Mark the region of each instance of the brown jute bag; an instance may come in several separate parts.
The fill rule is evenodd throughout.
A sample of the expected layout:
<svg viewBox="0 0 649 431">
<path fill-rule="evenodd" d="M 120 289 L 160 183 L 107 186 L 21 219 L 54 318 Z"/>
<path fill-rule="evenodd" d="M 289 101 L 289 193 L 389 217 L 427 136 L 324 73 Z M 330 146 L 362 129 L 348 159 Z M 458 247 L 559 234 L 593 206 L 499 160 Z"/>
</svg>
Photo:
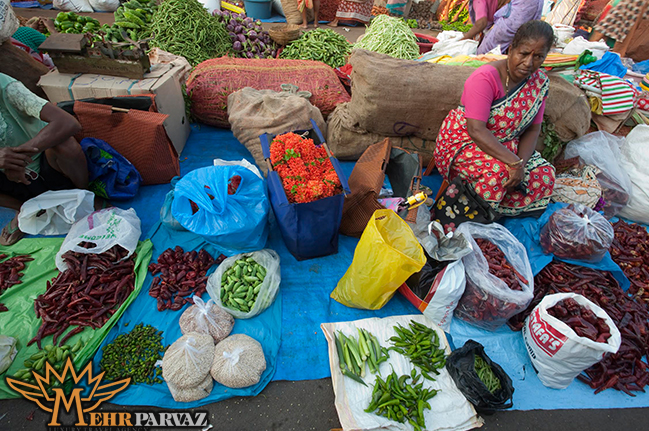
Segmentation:
<svg viewBox="0 0 649 431">
<path fill-rule="evenodd" d="M 97 138 L 105 141 L 132 163 L 140 173 L 143 179 L 143 184 L 162 184 L 169 183 L 173 177 L 180 174 L 178 155 L 167 135 L 163 123 L 169 116 L 156 112 L 144 111 L 133 109 L 126 110 L 116 109 L 110 106 L 76 101 L 74 105 L 74 112 L 82 127 L 82 131 L 76 137 L 80 140 L 87 137 Z"/>
</svg>

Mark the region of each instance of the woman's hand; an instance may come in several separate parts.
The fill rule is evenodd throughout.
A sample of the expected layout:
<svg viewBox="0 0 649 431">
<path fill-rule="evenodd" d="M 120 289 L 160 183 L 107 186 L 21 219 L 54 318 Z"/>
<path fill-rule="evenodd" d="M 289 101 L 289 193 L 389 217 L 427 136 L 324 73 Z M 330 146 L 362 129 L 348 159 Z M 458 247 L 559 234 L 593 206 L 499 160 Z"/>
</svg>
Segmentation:
<svg viewBox="0 0 649 431">
<path fill-rule="evenodd" d="M 8 170 L 11 169 L 22 169 L 26 166 L 32 161 L 30 152 L 22 151 L 19 146 L 15 148 L 9 147 L 0 148 L 0 169 Z"/>
<path fill-rule="evenodd" d="M 4 172 L 5 175 L 10 181 L 27 185 L 31 183 L 26 177 L 25 168 L 18 168 L 16 169 L 6 169 Z"/>
<path fill-rule="evenodd" d="M 525 173 L 524 164 L 520 164 L 514 167 L 507 166 L 507 170 L 508 168 L 509 177 L 508 181 L 504 184 L 504 188 L 511 192 L 511 191 L 523 181 Z"/>
</svg>

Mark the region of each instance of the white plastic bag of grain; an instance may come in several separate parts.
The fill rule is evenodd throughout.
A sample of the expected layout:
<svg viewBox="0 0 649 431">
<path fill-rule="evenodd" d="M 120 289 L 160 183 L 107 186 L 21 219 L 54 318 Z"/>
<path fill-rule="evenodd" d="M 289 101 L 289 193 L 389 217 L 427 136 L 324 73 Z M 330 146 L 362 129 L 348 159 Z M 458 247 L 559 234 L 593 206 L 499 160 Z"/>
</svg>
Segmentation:
<svg viewBox="0 0 649 431">
<path fill-rule="evenodd" d="M 120 5 L 120 0 L 89 0 L 90 6 L 97 12 L 114 12 Z"/>
<path fill-rule="evenodd" d="M 214 344 L 212 336 L 195 332 L 191 332 L 182 336 L 167 349 L 162 361 L 162 365 L 163 377 L 168 384 L 171 384 L 180 389 L 194 389 L 199 387 L 209 373 L 211 367 L 214 359 Z"/>
<path fill-rule="evenodd" d="M 180 402 L 189 402 L 202 399 L 208 396 L 211 392 L 213 388 L 213 380 L 210 374 L 196 387 L 187 389 L 180 388 L 171 383 L 167 382 L 168 387 L 175 401 Z"/>
<path fill-rule="evenodd" d="M 533 365 L 537 371 L 539 380 L 547 387 L 558 389 L 563 389 L 569 386 L 576 376 L 599 361 L 608 353 L 617 353 L 621 343 L 621 335 L 615 324 L 605 311 L 582 295 L 571 293 L 560 293 L 545 296 L 541 303 L 535 307 L 526 320 L 522 330 L 525 345 Z M 549 314 L 547 310 L 552 307 L 558 302 L 567 298 L 572 298 L 582 307 L 590 309 L 599 318 L 604 319 L 610 330 L 610 336 L 605 343 L 593 341 L 587 338 L 578 336 L 567 324 Z"/>
<path fill-rule="evenodd" d="M 234 325 L 234 317 L 216 305 L 212 299 L 205 302 L 197 295 L 193 296 L 194 305 L 186 309 L 181 316 L 179 322 L 180 328 L 182 333 L 196 332 L 211 335 L 215 343 L 218 343 L 229 335 Z"/>
<path fill-rule="evenodd" d="M 241 388 L 250 386 L 259 382 L 262 374 L 266 368 L 266 362 L 262 347 L 260 343 L 254 339 L 244 334 L 235 334 L 220 342 L 216 347 L 215 352 L 214 361 L 210 371 L 211 375 L 218 383 L 231 388 Z"/>
<path fill-rule="evenodd" d="M 20 25 L 18 19 L 17 19 L 9 0 L 0 0 L 0 45 L 11 38 L 11 37 L 16 31 Z"/>
</svg>

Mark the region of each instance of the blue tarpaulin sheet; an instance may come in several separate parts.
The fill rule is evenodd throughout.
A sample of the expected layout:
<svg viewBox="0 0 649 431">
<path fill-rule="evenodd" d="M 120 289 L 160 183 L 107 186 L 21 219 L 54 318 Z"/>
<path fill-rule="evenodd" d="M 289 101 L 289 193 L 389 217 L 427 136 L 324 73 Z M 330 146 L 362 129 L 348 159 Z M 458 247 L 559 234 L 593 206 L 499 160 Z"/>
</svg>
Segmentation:
<svg viewBox="0 0 649 431">
<path fill-rule="evenodd" d="M 320 323 L 416 313 L 416 308 L 398 293 L 382 310 L 371 311 L 348 308 L 330 299 L 329 295 L 350 264 L 358 239 L 341 235 L 338 254 L 300 262 L 296 261 L 285 247 L 277 226 L 271 221 L 270 235 L 266 247 L 276 250 L 280 256 L 282 281 L 279 295 L 272 307 L 256 318 L 261 322 L 277 322 L 277 312 L 281 317 L 280 347 L 275 360 L 274 376 L 270 370 L 264 376 L 276 380 L 308 380 L 330 377 L 330 372 L 326 341 L 320 328 Z M 633 398 L 614 390 L 608 390 L 596 395 L 586 384 L 576 381 L 565 390 L 555 390 L 544 387 L 537 378 L 524 348 L 521 334 L 504 327 L 494 332 L 489 332 L 455 319 L 451 327 L 452 339 L 456 347 L 461 347 L 467 339 L 472 338 L 485 346 L 486 351 L 512 378 L 515 388 L 513 410 L 545 409 L 649 407 L 649 393 L 639 393 Z M 199 248 L 206 244 L 201 239 L 190 234 L 171 233 L 158 226 L 159 212 L 170 185 L 144 186 L 134 200 L 118 203 L 121 208 L 135 208 L 142 221 L 142 238 L 151 237 L 154 244 L 154 258 L 167 247 L 181 245 L 187 250 Z M 197 168 L 210 165 L 215 157 L 229 160 L 252 159 L 249 153 L 233 136 L 231 131 L 195 125 L 180 159 L 181 175 Z M 155 309 L 153 299 L 148 296 L 149 279 L 142 293 L 109 335 L 108 341 L 146 317 L 148 323 L 165 330 L 167 344 L 180 334 L 177 324 L 180 312 L 170 319 Z M 539 221 L 531 219 L 514 219 L 503 222 L 527 247 L 535 274 L 552 259 L 539 255 L 532 238 Z M 143 404 L 187 408 L 189 403 L 174 403 L 167 392 L 163 394 L 164 384 L 148 390 L 128 390 L 117 396 L 113 401 L 119 404 Z M 268 359 L 272 364 L 272 352 L 277 340 L 279 327 L 265 328 L 264 333 L 253 319 L 236 323 L 234 332 L 244 332 L 261 339 Z M 207 403 L 242 393 L 216 386 Z M 436 191 L 441 181 L 440 176 L 424 177 L 423 183 Z M 0 223 L 7 223 L 14 214 L 10 210 L 0 210 Z M 343 169 L 349 177 L 353 163 L 343 163 Z M 602 269 L 616 269 L 608 266 Z"/>
</svg>

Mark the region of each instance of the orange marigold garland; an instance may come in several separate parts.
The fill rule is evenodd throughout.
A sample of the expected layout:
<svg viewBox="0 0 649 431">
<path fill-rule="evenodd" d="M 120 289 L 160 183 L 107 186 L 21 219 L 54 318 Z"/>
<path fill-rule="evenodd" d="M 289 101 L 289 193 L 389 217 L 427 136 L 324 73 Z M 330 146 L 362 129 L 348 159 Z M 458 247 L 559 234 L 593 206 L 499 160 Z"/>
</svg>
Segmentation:
<svg viewBox="0 0 649 431">
<path fill-rule="evenodd" d="M 306 139 L 294 133 L 288 133 L 274 137 L 270 147 L 270 157 L 273 168 L 278 174 L 282 181 L 283 187 L 290 203 L 306 203 L 335 195 L 342 191 L 342 186 L 333 166 L 322 146 L 317 147 L 311 139 Z"/>
</svg>

